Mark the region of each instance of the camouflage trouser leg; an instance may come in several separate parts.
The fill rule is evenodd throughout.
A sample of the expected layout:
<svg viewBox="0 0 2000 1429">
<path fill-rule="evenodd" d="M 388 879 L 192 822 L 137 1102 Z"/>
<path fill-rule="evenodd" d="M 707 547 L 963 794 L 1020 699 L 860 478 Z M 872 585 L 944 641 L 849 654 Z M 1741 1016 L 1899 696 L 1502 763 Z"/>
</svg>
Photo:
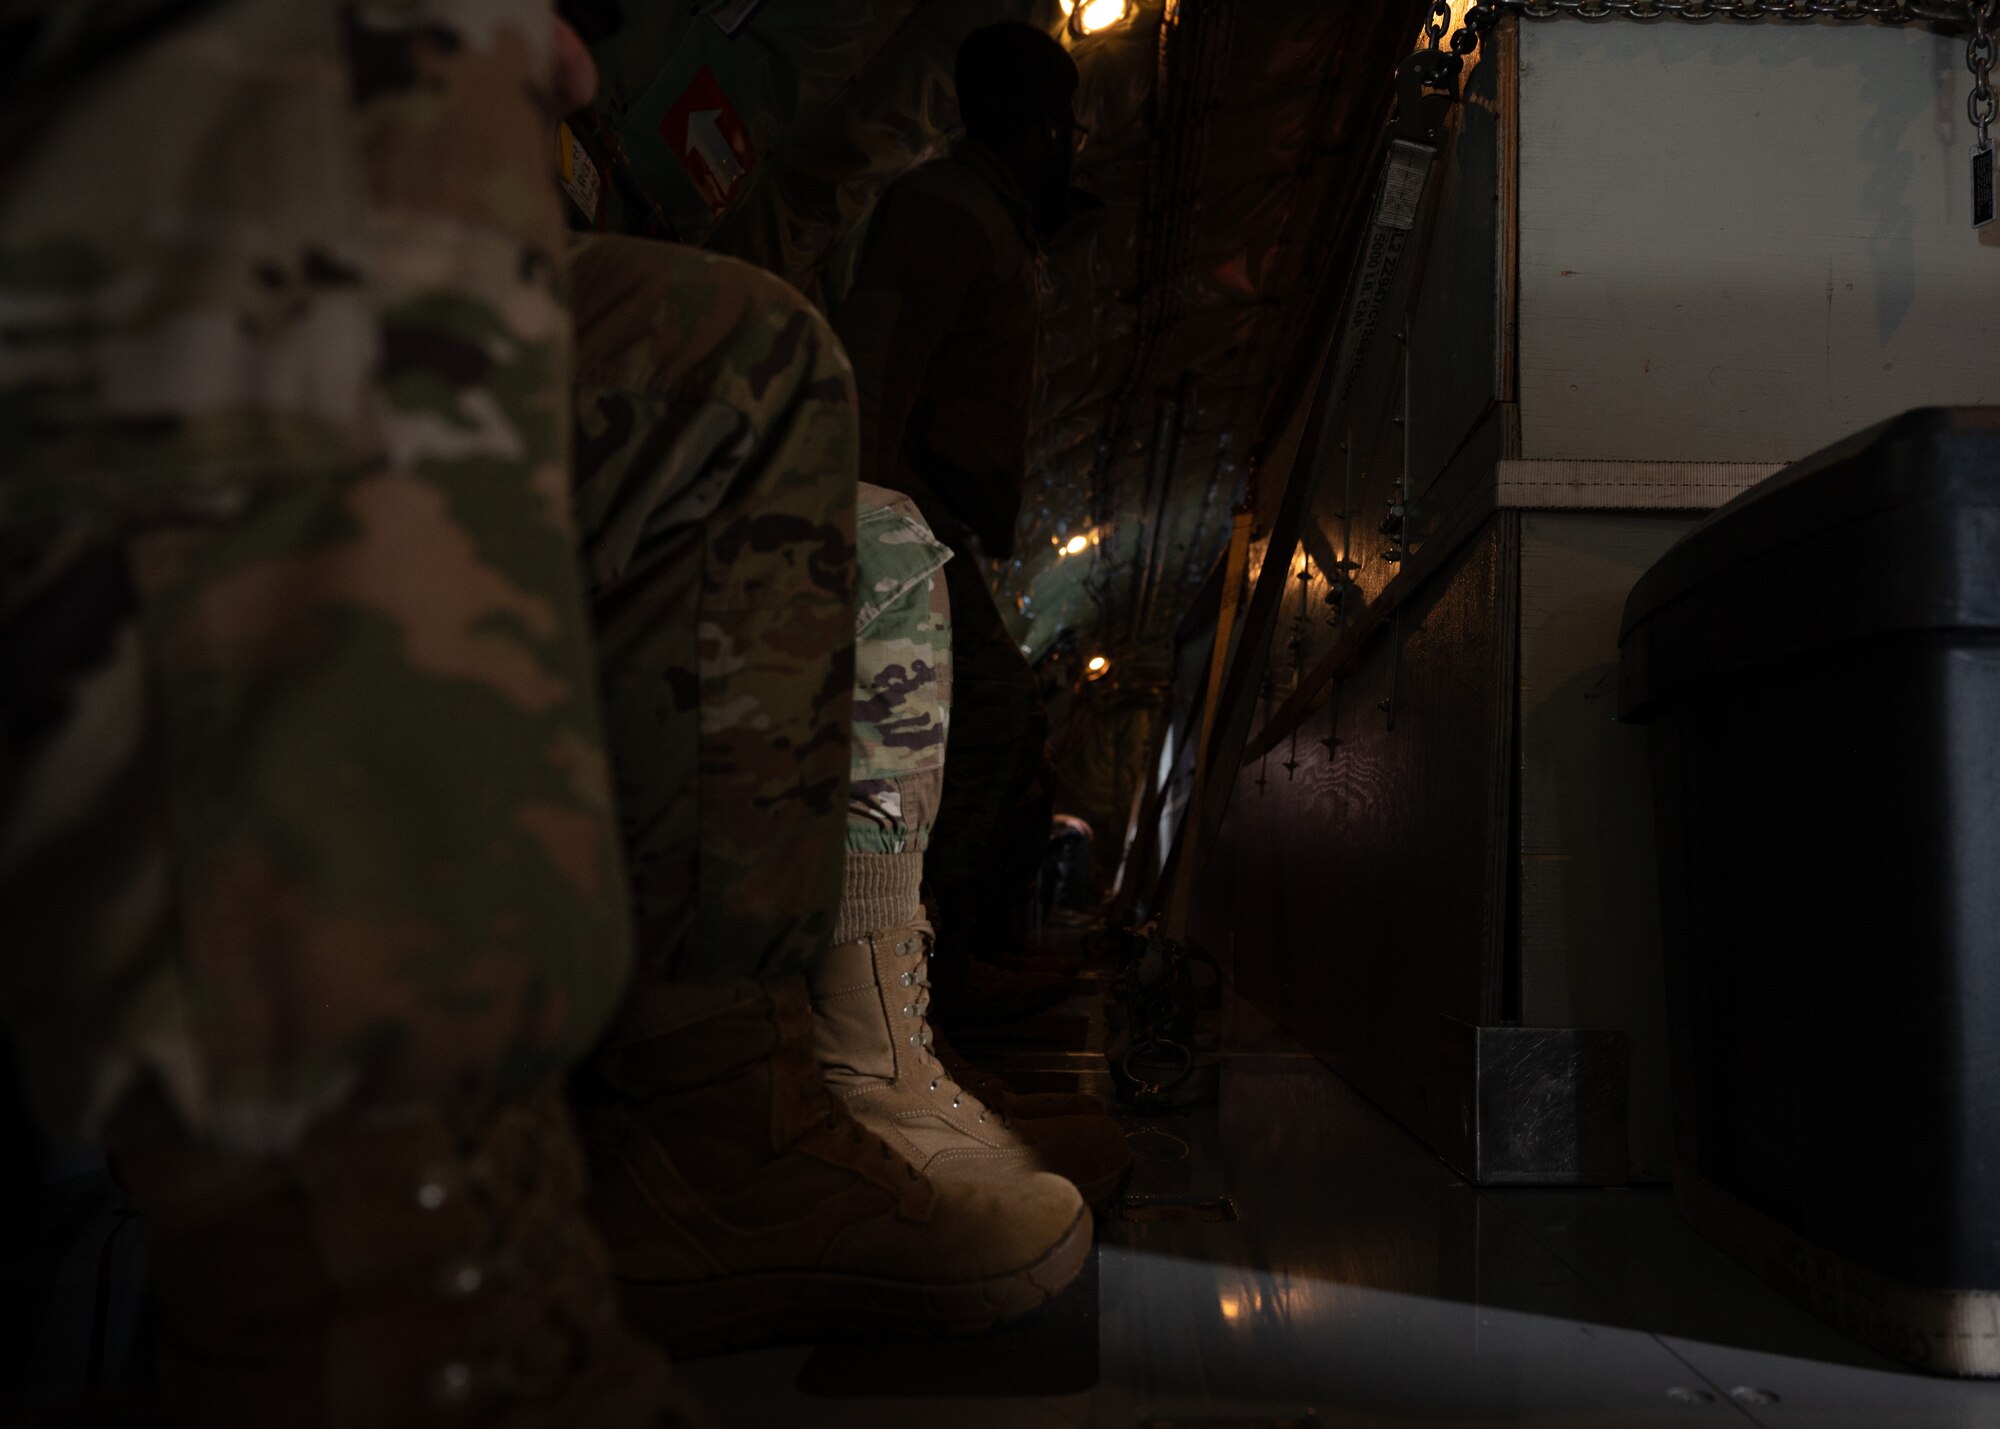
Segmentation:
<svg viewBox="0 0 2000 1429">
<path fill-rule="evenodd" d="M 595 1037 L 627 973 L 628 934 L 567 498 L 569 323 L 554 283 L 562 236 L 535 92 L 545 84 L 552 15 L 536 0 L 334 4 L 331 0 L 218 0 L 50 87 L 14 93 L 0 119 L 0 965 L 0 1003 L 44 1110 L 63 1130 L 85 1129 L 147 1081 L 190 1123 L 236 1151 L 274 1152 L 333 1107 L 425 1105 L 474 1119 L 499 1095 L 545 1083 Z"/>
<path fill-rule="evenodd" d="M 837 340 L 806 301 L 771 275 L 738 261 L 644 240 L 600 237 L 578 241 L 571 266 L 578 335 L 576 501 L 599 646 L 607 727 L 632 879 L 642 980 L 710 980 L 800 972 L 829 943 L 838 898 L 853 689 L 856 421 L 851 375 Z"/>
<path fill-rule="evenodd" d="M 1015 915 L 1025 907 L 1048 835 L 1050 811 L 1034 794 L 1047 734 L 1047 717 L 1034 672 L 1008 633 L 973 561 L 960 557 L 945 567 L 952 600 L 954 705 L 941 803 L 927 873 L 939 906 L 941 945 L 949 956 L 964 951 L 987 957 L 1013 944 Z M 939 971 L 949 979 L 953 971 L 948 960 Z"/>
<path fill-rule="evenodd" d="M 860 599 L 856 625 L 856 665 L 845 872 L 835 942 L 849 942 L 866 932 L 911 924 L 921 916 L 920 887 L 943 782 L 952 690 L 950 603 L 941 568 L 950 557 L 907 496 L 863 482 L 859 494 L 858 547 Z"/>
</svg>

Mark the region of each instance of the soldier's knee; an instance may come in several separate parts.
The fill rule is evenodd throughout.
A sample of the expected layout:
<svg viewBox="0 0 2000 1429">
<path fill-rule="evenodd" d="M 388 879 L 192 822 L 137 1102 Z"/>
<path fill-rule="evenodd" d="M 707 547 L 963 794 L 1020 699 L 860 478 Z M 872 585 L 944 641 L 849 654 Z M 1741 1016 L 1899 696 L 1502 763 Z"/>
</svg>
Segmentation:
<svg viewBox="0 0 2000 1429">
<path fill-rule="evenodd" d="M 611 235 L 590 235 L 572 244 L 570 268 L 577 337 L 577 369 L 582 382 L 661 391 L 701 381 L 756 415 L 810 402 L 827 404 L 851 417 L 855 400 L 851 368 L 832 327 L 802 294 L 778 277 L 750 263 L 690 247 Z"/>
</svg>

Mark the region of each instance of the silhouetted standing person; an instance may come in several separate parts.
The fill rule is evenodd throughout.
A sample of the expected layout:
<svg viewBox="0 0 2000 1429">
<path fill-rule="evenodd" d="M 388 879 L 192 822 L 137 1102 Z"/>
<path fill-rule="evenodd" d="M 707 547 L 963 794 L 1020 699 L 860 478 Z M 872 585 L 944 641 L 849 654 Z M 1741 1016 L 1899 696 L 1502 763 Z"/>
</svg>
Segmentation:
<svg viewBox="0 0 2000 1429">
<path fill-rule="evenodd" d="M 871 223 L 855 283 L 833 319 L 854 364 L 862 412 L 862 478 L 909 493 L 956 558 L 945 566 L 952 610 L 955 699 L 941 804 L 927 872 L 941 918 L 942 1012 L 949 1021 L 1000 1020 L 1060 997 L 1062 984 L 1005 976 L 983 961 L 1010 948 L 1047 835 L 1047 815 L 1031 797 L 1048 726 L 1033 671 L 1007 630 L 980 573 L 981 558 L 1009 558 L 1022 494 L 1035 376 L 1038 320 L 1037 245 L 1064 217 L 1079 127 L 1072 112 L 1079 72 L 1059 41 L 1033 26 L 1009 23 L 977 29 L 962 45 L 955 69 L 965 135 L 948 156 L 915 169 L 888 188 Z"/>
</svg>

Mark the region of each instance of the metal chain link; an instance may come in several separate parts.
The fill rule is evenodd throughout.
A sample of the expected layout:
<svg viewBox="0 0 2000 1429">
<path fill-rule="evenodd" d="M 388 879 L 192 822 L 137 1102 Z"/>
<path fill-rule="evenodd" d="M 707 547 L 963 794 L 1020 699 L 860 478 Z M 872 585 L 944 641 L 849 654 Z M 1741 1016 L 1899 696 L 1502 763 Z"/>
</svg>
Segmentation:
<svg viewBox="0 0 2000 1429">
<path fill-rule="evenodd" d="M 1501 7 L 1517 10 L 1529 18 L 1544 19 L 1567 15 L 1585 19 L 1626 18 L 1637 20 L 1674 19 L 1696 23 L 1714 20 L 1814 22 L 1821 21 L 1964 25 L 1976 10 L 1980 0 L 1483 0 L 1478 9 Z M 1996 0 L 1985 0 L 1989 8 Z"/>
<path fill-rule="evenodd" d="M 1453 6 L 1450 0 L 1433 0 L 1431 11 L 1422 28 L 1427 48 L 1434 51 L 1448 48 L 1451 53 L 1463 57 L 1472 52 L 1499 18 L 1500 4 L 1493 0 L 1477 0 L 1468 10 L 1458 28 L 1453 28 Z"/>
<path fill-rule="evenodd" d="M 1448 0 L 1434 0 L 1430 15 L 1426 18 L 1422 30 L 1427 49 L 1436 50 L 1441 47 L 1452 24 L 1452 8 Z"/>
<path fill-rule="evenodd" d="M 1449 31 L 1451 56 L 1465 56 L 1491 27 L 1502 10 L 1513 10 L 1532 20 L 1569 16 L 1592 20 L 1620 18 L 1642 21 L 1676 20 L 1696 23 L 1716 20 L 1851 23 L 1869 22 L 1887 25 L 1923 25 L 1968 34 L 1966 64 L 1975 80 L 1965 108 L 1977 135 L 1973 172 L 1975 228 L 1993 219 L 1991 128 L 2000 117 L 2000 104 L 1991 80 L 1996 58 L 1996 19 L 2000 19 L 2000 0 L 1474 0 L 1459 29 L 1451 32 L 1452 8 L 1448 0 L 1436 0 L 1423 28 L 1427 49 L 1455 78 L 1459 62 L 1442 54 Z"/>
<path fill-rule="evenodd" d="M 1978 133 L 1978 141 L 1982 146 L 1990 142 L 1989 131 L 2000 109 L 1991 81 L 1996 49 L 1994 30 L 1996 13 L 2000 13 L 2000 0 L 1971 0 L 1967 6 L 1972 32 L 1968 42 L 1967 66 L 1976 81 L 1967 101 L 1968 117 Z"/>
</svg>

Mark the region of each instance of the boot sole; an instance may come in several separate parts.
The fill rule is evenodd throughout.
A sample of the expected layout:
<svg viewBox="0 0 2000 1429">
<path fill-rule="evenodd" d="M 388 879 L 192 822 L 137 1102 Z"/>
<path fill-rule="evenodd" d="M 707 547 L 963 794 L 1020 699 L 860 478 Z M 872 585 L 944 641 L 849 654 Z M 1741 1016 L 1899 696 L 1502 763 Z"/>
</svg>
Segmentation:
<svg viewBox="0 0 2000 1429">
<path fill-rule="evenodd" d="M 975 1334 L 1026 1316 L 1040 1308 L 1077 1278 L 1092 1250 L 1092 1217 L 1085 1208 L 1051 1249 L 1024 1268 L 978 1281 L 942 1284 L 816 1271 L 756 1272 L 704 1281 L 667 1284 L 620 1279 L 619 1292 L 627 1324 L 677 1359 L 693 1358 L 779 1342 L 862 1337 L 935 1338 Z"/>
</svg>

